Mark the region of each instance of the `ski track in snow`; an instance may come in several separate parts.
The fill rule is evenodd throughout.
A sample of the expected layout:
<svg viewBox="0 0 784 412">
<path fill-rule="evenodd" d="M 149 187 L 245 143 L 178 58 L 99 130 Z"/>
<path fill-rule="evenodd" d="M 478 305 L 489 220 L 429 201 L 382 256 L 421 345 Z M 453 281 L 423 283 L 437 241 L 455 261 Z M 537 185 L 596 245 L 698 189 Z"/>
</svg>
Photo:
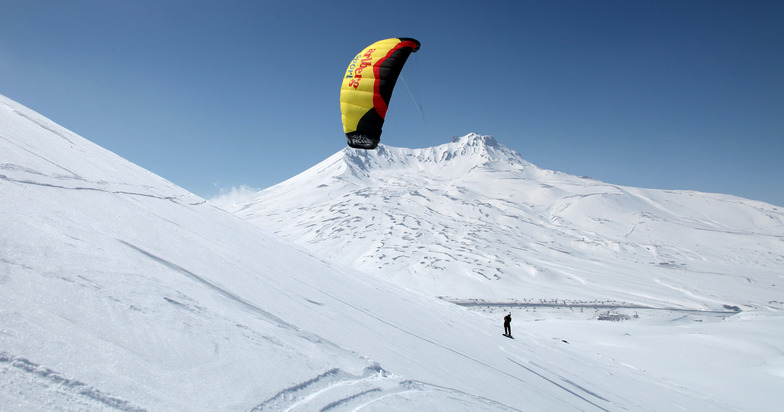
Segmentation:
<svg viewBox="0 0 784 412">
<path fill-rule="evenodd" d="M 17 388 L 11 391 L 3 391 L 3 393 L 16 393 L 20 395 L 19 410 L 25 410 L 23 398 L 29 397 L 30 393 L 43 392 L 49 394 L 42 398 L 53 400 L 52 408 L 59 411 L 104 410 L 112 410 L 124 412 L 145 412 L 146 410 L 127 401 L 106 393 L 94 387 L 77 380 L 66 377 L 55 371 L 24 358 L 0 351 L 0 375 L 2 379 L 0 386 Z M 33 409 L 37 409 L 41 404 L 29 405 Z"/>
<path fill-rule="evenodd" d="M 377 397 L 386 391 L 380 387 L 380 382 L 386 375 L 380 368 L 376 369 L 367 368 L 363 376 L 355 376 L 340 369 L 331 369 L 311 379 L 292 386 L 281 391 L 269 399 L 251 409 L 252 412 L 273 411 L 288 411 L 303 409 L 316 410 L 315 405 L 320 404 L 322 411 L 336 408 L 339 405 L 346 405 L 355 400 L 372 395 Z"/>
<path fill-rule="evenodd" d="M 301 337 L 312 342 L 331 346 L 339 349 L 345 351 L 344 349 L 326 339 L 308 332 L 304 331 L 269 312 L 251 303 L 237 295 L 223 288 L 174 263 L 160 257 L 123 240 L 118 241 L 155 261 L 188 277 L 206 286 L 210 289 L 227 298 L 231 301 L 244 307 L 282 328 L 290 330 L 296 333 Z"/>
<path fill-rule="evenodd" d="M 453 348 L 419 335 L 372 313 L 362 308 L 325 293 L 328 296 L 370 316 L 383 323 L 404 333 L 414 337 L 427 343 L 445 350 L 467 359 L 483 367 L 488 368 L 496 372 L 507 376 L 525 385 L 531 383 L 520 377 L 500 369 L 490 364 Z M 551 379 L 547 378 L 541 373 L 537 372 L 530 368 L 526 367 L 511 359 L 509 360 L 522 367 L 536 376 L 555 385 L 570 394 L 602 410 L 607 410 L 584 397 Z M 321 375 L 315 379 L 293 387 L 280 393 L 276 397 L 298 391 L 302 386 L 309 386 L 320 381 L 324 377 Z M 565 378 L 561 377 L 562 380 L 595 397 L 603 401 L 608 402 L 608 400 L 589 391 L 572 382 Z M 329 373 L 323 375 L 331 378 L 335 375 L 348 375 L 341 371 L 333 371 Z M 440 389 L 448 391 L 459 392 L 455 390 L 441 387 Z M 423 382 L 419 382 L 423 385 L 430 385 Z M 467 396 L 471 395 L 463 394 Z"/>
<path fill-rule="evenodd" d="M 499 410 L 517 410 L 500 403 L 454 389 L 432 385 L 425 382 L 399 379 L 389 374 L 378 365 L 367 368 L 361 377 L 355 376 L 340 369 L 332 369 L 309 380 L 284 389 L 274 396 L 251 409 L 253 411 L 278 411 L 315 410 L 314 405 L 323 405 L 319 411 L 344 410 L 350 405 L 361 403 L 365 406 L 384 398 L 410 391 L 448 393 L 450 397 L 466 398 L 465 404 L 483 404 Z M 234 294 L 210 282 L 187 269 L 127 242 L 119 240 L 124 245 L 169 268 L 173 269 L 206 286 L 217 293 L 265 318 L 280 327 L 291 330 L 307 340 L 334 347 L 342 351 L 346 350 L 322 337 L 306 332 Z M 328 296 L 400 331 L 477 363 L 525 383 L 523 380 L 459 351 L 421 336 L 374 314 L 328 293 L 320 291 Z M 182 305 L 173 299 L 164 298 L 175 305 Z"/>
<path fill-rule="evenodd" d="M 561 389 L 603 411 L 610 412 L 609 410 L 595 403 L 584 396 L 551 379 L 511 358 L 508 358 L 508 360 L 535 375 L 551 383 Z M 602 401 L 609 402 L 608 400 L 594 393 L 583 388 L 564 378 L 561 378 L 564 382 L 569 384 L 581 391 Z"/>
<path fill-rule="evenodd" d="M 491 400 L 468 394 L 458 390 L 432 385 L 424 382 L 398 379 L 390 376 L 377 365 L 375 368 L 367 368 L 363 377 L 357 377 L 339 369 L 332 369 L 312 379 L 287 388 L 252 409 L 254 411 L 275 411 L 280 410 L 293 411 L 301 409 L 306 410 L 315 410 L 314 405 L 324 403 L 324 398 L 329 399 L 329 403 L 323 406 L 319 411 L 343 410 L 350 404 L 361 402 L 366 406 L 380 399 L 408 391 L 435 391 L 448 393 L 452 396 L 464 397 L 483 404 L 494 405 L 493 409 L 516 410 L 516 409 Z M 281 327 L 292 330 L 311 341 L 343 349 L 325 339 L 306 332 L 230 292 L 212 283 L 190 271 L 174 263 L 153 254 L 127 242 L 119 240 L 123 244 L 165 266 L 175 270 L 204 285 L 223 296 L 249 309 Z M 520 378 L 496 368 L 489 364 L 459 351 L 419 335 L 339 298 L 322 291 L 326 295 L 344 304 L 368 315 L 400 331 L 465 358 L 524 383 L 527 383 Z"/>
<path fill-rule="evenodd" d="M 160 196 L 149 193 L 134 192 L 115 190 L 109 190 L 98 187 L 80 186 L 70 186 L 58 185 L 50 183 L 39 182 L 28 180 L 16 179 L 0 174 L 0 179 L 3 180 L 15 183 L 33 185 L 58 189 L 81 191 L 92 191 L 133 196 L 139 196 L 176 202 L 178 198 L 174 196 Z M 194 205 L 205 204 L 207 201 L 200 201 L 189 204 Z"/>
<path fill-rule="evenodd" d="M 478 410 L 519 411 L 517 409 L 483 397 L 469 394 L 455 389 L 438 386 L 419 381 L 397 378 L 377 366 L 366 368 L 362 376 L 356 376 L 339 369 L 331 369 L 311 379 L 286 388 L 260 404 L 252 408 L 250 412 L 279 411 L 353 411 L 368 408 L 372 409 L 374 405 L 394 396 L 411 397 L 426 397 L 430 398 L 447 397 L 465 406 L 466 410 Z"/>
</svg>

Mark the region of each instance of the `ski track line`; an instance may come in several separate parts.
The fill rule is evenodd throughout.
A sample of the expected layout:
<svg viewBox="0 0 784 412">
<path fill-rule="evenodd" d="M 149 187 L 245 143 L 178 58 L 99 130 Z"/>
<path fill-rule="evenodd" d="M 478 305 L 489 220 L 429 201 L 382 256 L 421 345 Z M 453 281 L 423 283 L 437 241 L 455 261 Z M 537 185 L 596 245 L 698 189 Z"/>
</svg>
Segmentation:
<svg viewBox="0 0 784 412">
<path fill-rule="evenodd" d="M 145 193 L 122 191 L 115 191 L 103 189 L 96 187 L 76 186 L 72 187 L 28 180 L 15 179 L 4 175 L 0 175 L 0 179 L 15 183 L 33 185 L 58 189 L 81 191 L 91 191 L 111 194 L 115 194 L 146 197 L 156 199 L 176 202 L 177 198 L 173 196 L 161 196 Z M 190 205 L 194 206 L 206 203 L 206 202 L 191 203 Z M 83 180 L 81 180 L 87 183 L 91 183 Z"/>
<path fill-rule="evenodd" d="M 521 382 L 526 383 L 523 379 L 497 368 L 487 363 L 463 353 L 458 350 L 432 340 L 421 336 L 402 327 L 378 316 L 363 308 L 359 307 L 325 292 L 321 290 L 317 290 L 318 292 L 338 301 L 371 317 L 399 331 L 437 347 L 441 348 L 462 357 Z M 292 279 L 312 288 L 312 286 L 308 285 L 300 280 L 292 277 Z"/>
<path fill-rule="evenodd" d="M 240 297 L 201 277 L 183 267 L 151 253 L 128 242 L 118 239 L 118 241 L 157 262 L 167 267 L 183 274 L 234 302 L 239 304 L 266 318 L 281 327 L 287 329 L 295 331 L 301 331 L 297 327 L 247 301 Z"/>
<path fill-rule="evenodd" d="M 489 398 L 471 394 L 457 389 L 441 386 L 420 381 L 411 380 L 407 380 L 400 383 L 410 390 L 417 390 L 423 392 L 427 391 L 434 392 L 443 392 L 455 396 L 465 397 L 482 404 L 492 406 L 504 410 L 520 412 L 520 409 L 515 408 Z"/>
<path fill-rule="evenodd" d="M 353 375 L 337 368 L 331 369 L 311 379 L 282 390 L 272 397 L 252 408 L 250 412 L 275 411 L 290 411 L 302 407 L 308 409 L 318 403 L 321 397 L 329 399 L 321 401 L 328 403 L 319 410 L 326 411 L 341 406 L 358 399 L 367 397 L 367 395 L 386 392 L 371 381 L 381 378 L 389 378 L 389 376 L 381 367 L 366 367 L 362 376 Z M 338 392 L 343 388 L 360 384 L 365 382 L 365 385 L 359 385 L 359 392 L 348 394 L 340 393 L 330 398 L 331 392 Z"/>
<path fill-rule="evenodd" d="M 193 280 L 206 286 L 210 289 L 230 300 L 261 316 L 269 321 L 282 328 L 292 331 L 298 336 L 312 342 L 327 345 L 333 348 L 346 353 L 353 354 L 352 352 L 318 335 L 305 331 L 294 325 L 259 307 L 235 294 L 224 289 L 219 286 L 176 264 L 153 254 L 128 242 L 118 239 L 118 241 L 144 255 L 161 264 L 185 275 Z"/>
<path fill-rule="evenodd" d="M 407 379 L 401 380 L 376 366 L 366 368 L 361 376 L 352 375 L 340 369 L 331 369 L 311 379 L 282 390 L 269 399 L 251 409 L 251 412 L 317 410 L 321 412 L 350 410 L 355 411 L 369 407 L 374 403 L 389 397 L 408 392 L 440 392 L 446 394 L 447 398 L 466 404 L 471 402 L 492 407 L 499 410 L 515 411 L 519 410 L 490 399 L 464 392 L 459 390 Z"/>
<path fill-rule="evenodd" d="M 31 155 L 40 159 L 44 161 L 71 174 L 73 178 L 81 180 L 81 177 L 77 174 L 66 168 L 58 164 L 53 162 L 47 158 L 39 154 L 34 152 L 27 147 L 21 145 L 14 139 L 1 135 L 0 134 L 0 138 L 17 147 L 25 151 Z M 69 141 L 69 143 L 73 143 Z"/>
<path fill-rule="evenodd" d="M 353 401 L 357 399 L 362 398 L 369 394 L 372 394 L 384 391 L 380 388 L 372 388 L 367 390 L 348 396 L 333 402 L 323 407 L 319 412 L 325 412 Z"/>
<path fill-rule="evenodd" d="M 52 387 L 56 390 L 64 393 L 86 398 L 86 400 L 96 402 L 102 406 L 124 412 L 146 412 L 146 409 L 134 405 L 127 401 L 103 392 L 96 388 L 74 379 L 68 378 L 53 370 L 30 361 L 25 358 L 12 355 L 6 352 L 0 352 L 0 365 L 4 364 L 16 371 L 28 376 L 43 386 Z"/>
<path fill-rule="evenodd" d="M 511 358 L 506 358 L 510 361 L 516 364 L 522 368 L 534 374 L 558 387 L 563 390 L 605 412 L 610 412 L 609 410 L 591 401 L 583 396 L 551 379 L 539 373 L 515 360 Z M 581 387 L 568 380 L 561 378 L 566 382 L 572 385 L 576 388 L 588 394 L 596 397 L 601 400 L 608 402 L 608 400 L 597 395 L 592 392 L 588 391 Z"/>
<path fill-rule="evenodd" d="M 311 379 L 284 389 L 265 401 L 249 410 L 252 412 L 256 412 L 278 410 L 283 410 L 284 406 L 296 403 L 305 398 L 307 393 L 312 392 L 317 392 L 329 386 L 334 384 L 334 382 L 344 380 L 349 378 L 349 374 L 339 369 L 335 368 L 327 371 Z"/>
</svg>

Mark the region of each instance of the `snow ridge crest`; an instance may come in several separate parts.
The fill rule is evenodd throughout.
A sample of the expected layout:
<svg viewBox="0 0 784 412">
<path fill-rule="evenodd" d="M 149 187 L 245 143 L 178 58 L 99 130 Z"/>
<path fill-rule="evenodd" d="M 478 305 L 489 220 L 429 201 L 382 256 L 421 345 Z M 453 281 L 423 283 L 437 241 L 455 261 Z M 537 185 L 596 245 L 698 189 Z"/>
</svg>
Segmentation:
<svg viewBox="0 0 784 412">
<path fill-rule="evenodd" d="M 344 161 L 349 169 L 354 171 L 354 175 L 367 176 L 372 170 L 412 168 L 416 170 L 426 169 L 431 167 L 456 169 L 461 172 L 480 166 L 503 165 L 523 168 L 530 165 L 520 154 L 496 141 L 493 136 L 471 133 L 464 136 L 456 136 L 448 143 L 433 147 L 417 149 L 394 147 L 382 144 L 375 150 L 370 151 L 346 148 L 342 152 Z"/>
</svg>

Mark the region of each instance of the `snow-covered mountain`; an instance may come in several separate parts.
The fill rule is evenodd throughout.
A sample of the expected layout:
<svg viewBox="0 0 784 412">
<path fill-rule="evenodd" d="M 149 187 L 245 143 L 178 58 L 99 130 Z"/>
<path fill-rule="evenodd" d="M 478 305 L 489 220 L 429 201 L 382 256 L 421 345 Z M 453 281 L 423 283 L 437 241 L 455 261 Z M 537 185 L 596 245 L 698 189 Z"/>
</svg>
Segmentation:
<svg viewBox="0 0 784 412">
<path fill-rule="evenodd" d="M 542 313 L 531 316 L 523 309 L 513 309 L 515 340 L 502 337 L 499 313 L 472 310 L 396 286 L 371 273 L 364 273 L 296 247 L 93 144 L 19 104 L 0 95 L 0 411 L 99 410 L 141 411 L 288 410 L 294 411 L 411 410 L 778 410 L 784 366 L 784 333 L 780 303 L 746 307 L 739 313 L 662 312 L 627 322 L 600 322 L 587 313 Z M 360 185 L 364 175 L 357 171 L 331 184 Z M 726 276 L 725 288 L 737 287 L 734 277 Z M 298 199 L 304 207 L 319 200 L 313 197 Z M 498 144 L 475 149 L 504 151 Z M 396 230 L 405 231 L 411 223 L 401 221 Z M 732 292 L 718 288 L 722 299 Z M 362 165 L 371 173 L 369 157 Z M 345 213 L 361 210 L 351 204 Z M 473 166 L 465 163 L 467 179 Z"/>
<path fill-rule="evenodd" d="M 784 287 L 784 210 L 775 206 L 727 195 L 624 187 L 539 168 L 490 137 L 470 134 L 435 148 L 411 149 L 382 146 L 376 151 L 344 149 L 296 177 L 258 193 L 253 201 L 230 208 L 235 213 L 326 258 L 392 279 L 405 286 L 431 294 L 460 299 L 535 301 L 554 299 L 572 301 L 612 301 L 645 306 L 717 310 L 726 307 L 766 307 L 770 301 L 781 300 Z"/>
</svg>

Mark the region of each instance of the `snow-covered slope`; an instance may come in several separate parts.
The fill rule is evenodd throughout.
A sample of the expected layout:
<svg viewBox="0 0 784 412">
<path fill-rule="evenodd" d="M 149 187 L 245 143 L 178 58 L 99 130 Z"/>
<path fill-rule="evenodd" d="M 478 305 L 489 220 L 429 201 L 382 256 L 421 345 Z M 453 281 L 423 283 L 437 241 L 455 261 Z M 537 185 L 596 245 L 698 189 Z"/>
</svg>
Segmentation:
<svg viewBox="0 0 784 412">
<path fill-rule="evenodd" d="M 721 322 L 696 323 L 685 319 L 661 319 L 645 323 L 605 323 L 560 319 L 518 325 L 525 312 L 515 310 L 515 341 L 501 336 L 499 318 L 394 286 L 373 276 L 309 254 L 89 142 L 15 102 L 0 95 L 0 411 L 71 410 L 169 411 L 263 410 L 712 410 L 727 409 L 776 410 L 783 365 L 781 354 L 782 328 L 769 328 L 780 320 L 779 310 L 744 312 Z M 740 329 L 753 338 L 734 336 Z"/>
<path fill-rule="evenodd" d="M 230 208 L 239 215 L 325 257 L 392 279 L 401 284 L 430 294 L 462 299 L 525 299 L 608 300 L 660 307 L 720 309 L 725 305 L 756 307 L 781 298 L 784 286 L 784 210 L 772 205 L 726 195 L 624 187 L 539 168 L 490 137 L 471 134 L 434 148 L 410 149 L 382 146 L 375 152 L 347 148 L 294 178 L 260 192 L 252 202 Z"/>
</svg>

